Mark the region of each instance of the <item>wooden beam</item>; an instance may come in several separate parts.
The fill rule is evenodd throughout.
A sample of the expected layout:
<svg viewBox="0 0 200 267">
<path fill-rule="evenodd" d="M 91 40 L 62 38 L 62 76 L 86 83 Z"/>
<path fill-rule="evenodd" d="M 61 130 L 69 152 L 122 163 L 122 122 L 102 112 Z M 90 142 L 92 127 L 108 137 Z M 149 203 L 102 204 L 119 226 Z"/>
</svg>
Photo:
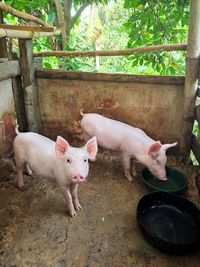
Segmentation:
<svg viewBox="0 0 200 267">
<path fill-rule="evenodd" d="M 21 74 L 20 65 L 19 66 L 19 61 L 6 61 L 8 62 L 0 63 L 0 80 L 4 80 L 9 78 L 14 77 Z"/>
<path fill-rule="evenodd" d="M 38 132 L 40 128 L 40 120 L 39 101 L 38 92 L 37 88 L 36 81 L 34 74 L 35 72 L 35 68 L 33 58 L 33 44 L 31 39 L 27 40 L 25 40 L 19 39 L 20 57 L 20 63 L 23 82 L 25 101 L 26 110 L 28 125 L 28 130 Z"/>
<path fill-rule="evenodd" d="M 195 112 L 195 117 L 197 121 L 199 124 L 200 126 L 200 105 L 198 105 L 197 107 L 196 105 Z"/>
<path fill-rule="evenodd" d="M 2 29 L 0 29 L 0 38 L 6 37 L 6 31 Z"/>
<path fill-rule="evenodd" d="M 184 77 L 166 76 L 153 76 L 139 75 L 117 74 L 111 74 L 99 73 L 95 73 L 72 71 L 46 70 L 48 69 L 37 69 L 35 72 L 35 77 L 37 78 L 58 79 L 65 79 L 86 80 L 101 81 L 122 82 L 130 82 L 141 83 L 172 84 L 177 84 L 184 85 Z"/>
<path fill-rule="evenodd" d="M 54 56 L 61 57 L 65 56 L 72 57 L 79 57 L 98 56 L 115 56 L 130 55 L 135 54 L 146 53 L 164 51 L 185 51 L 187 47 L 185 44 L 175 44 L 173 45 L 158 45 L 145 47 L 141 47 L 132 49 L 122 50 L 115 50 L 109 51 L 111 50 L 99 51 L 60 51 L 42 52 L 34 53 L 34 57 L 43 57 Z"/>
<path fill-rule="evenodd" d="M 19 11 L 15 9 L 10 6 L 0 2 L 0 10 L 4 11 L 13 15 L 19 18 L 26 20 L 33 21 L 41 25 L 47 26 L 49 25 L 40 19 L 36 17 L 31 15 L 24 12 Z"/>
<path fill-rule="evenodd" d="M 13 94 L 14 98 L 16 115 L 18 124 L 19 124 L 20 131 L 25 132 L 28 130 L 27 120 L 27 116 L 25 106 L 25 101 L 24 90 L 22 86 L 22 83 L 21 76 L 17 76 L 17 77 L 12 78 L 12 84 Z"/>
<path fill-rule="evenodd" d="M 198 82 L 199 69 L 200 49 L 200 0 L 191 0 L 190 3 L 190 16 L 189 20 L 188 43 L 187 48 L 186 67 L 186 71 L 185 84 L 184 95 L 183 116 L 182 137 L 180 147 L 182 156 L 185 163 L 189 163 L 190 157 L 189 159 L 190 154 L 191 144 L 191 137 L 193 129 L 193 125 L 195 117 L 195 107 L 196 97 Z"/>
<path fill-rule="evenodd" d="M 0 24 L 0 28 L 7 30 L 11 29 L 12 30 L 28 31 L 39 32 L 53 32 L 55 31 L 54 27 L 49 27 L 43 26 L 41 27 L 37 26 L 21 25 L 12 25 L 4 24 Z"/>
<path fill-rule="evenodd" d="M 10 29 L 4 30 L 6 29 L 0 29 L 0 38 L 4 37 L 13 38 L 30 39 L 35 38 L 46 37 L 51 36 L 60 35 L 60 31 L 58 30 L 54 32 L 40 32 L 36 31 L 36 32 L 25 30 L 16 30 Z"/>
<path fill-rule="evenodd" d="M 196 158 L 200 165 L 200 143 L 194 134 L 193 136 L 192 134 L 192 150 Z"/>
</svg>

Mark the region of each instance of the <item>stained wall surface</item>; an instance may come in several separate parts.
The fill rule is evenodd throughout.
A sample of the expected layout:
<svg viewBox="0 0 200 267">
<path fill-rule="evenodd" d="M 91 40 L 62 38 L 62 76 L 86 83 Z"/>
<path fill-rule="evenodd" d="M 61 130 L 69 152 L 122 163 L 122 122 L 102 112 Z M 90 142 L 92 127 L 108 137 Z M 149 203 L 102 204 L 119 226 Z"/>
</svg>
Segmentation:
<svg viewBox="0 0 200 267">
<path fill-rule="evenodd" d="M 15 121 L 15 108 L 13 95 L 12 88 L 12 84 L 11 79 L 8 79 L 0 81 L 0 152 L 1 156 L 5 157 L 9 155 L 11 153 L 12 149 L 13 140 L 15 135 L 14 133 Z"/>
<path fill-rule="evenodd" d="M 164 77 L 151 77 L 127 75 L 82 73 L 67 72 L 59 74 L 54 78 L 49 75 L 45 77 L 45 71 L 37 76 L 41 76 L 37 79 L 39 94 L 39 104 L 41 120 L 41 132 L 54 139 L 58 133 L 69 139 L 73 139 L 79 131 L 77 129 L 81 120 L 80 109 L 83 108 L 84 113 L 88 113 L 93 112 L 101 114 L 113 119 L 116 119 L 142 129 L 153 138 L 162 142 L 180 142 L 181 136 L 181 129 L 183 106 L 184 78 L 178 77 L 169 79 Z"/>
</svg>

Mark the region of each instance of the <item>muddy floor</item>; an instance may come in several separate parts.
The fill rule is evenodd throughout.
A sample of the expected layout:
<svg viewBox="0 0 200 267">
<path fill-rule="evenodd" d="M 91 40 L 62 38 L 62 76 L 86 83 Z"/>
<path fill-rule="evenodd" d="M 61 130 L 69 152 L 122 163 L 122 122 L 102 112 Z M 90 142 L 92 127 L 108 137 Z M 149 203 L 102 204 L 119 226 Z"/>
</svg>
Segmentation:
<svg viewBox="0 0 200 267">
<path fill-rule="evenodd" d="M 160 252 L 148 244 L 141 235 L 136 220 L 136 209 L 139 199 L 148 192 L 143 184 L 139 175 L 135 179 L 133 183 L 124 178 L 121 165 L 117 157 L 110 158 L 105 155 L 100 155 L 98 161 L 90 164 L 90 173 L 87 182 L 80 185 L 78 195 L 83 208 L 73 219 L 68 216 L 65 207 L 64 200 L 55 182 L 25 175 L 25 187 L 23 193 L 16 188 L 14 178 L 16 174 L 11 172 L 1 181 L 0 196 L 0 266 L 12 267 L 17 266 L 25 266 L 44 267 L 48 266 L 57 267 L 123 267 L 134 266 L 141 267 L 145 266 L 160 267 L 191 266 L 195 267 L 200 266 L 200 251 L 191 254 L 180 256 L 173 256 Z M 189 185 L 186 193 L 187 197 L 200 207 L 200 199 L 195 182 L 199 179 L 199 168 L 191 166 L 187 167 L 176 167 L 189 176 Z"/>
</svg>

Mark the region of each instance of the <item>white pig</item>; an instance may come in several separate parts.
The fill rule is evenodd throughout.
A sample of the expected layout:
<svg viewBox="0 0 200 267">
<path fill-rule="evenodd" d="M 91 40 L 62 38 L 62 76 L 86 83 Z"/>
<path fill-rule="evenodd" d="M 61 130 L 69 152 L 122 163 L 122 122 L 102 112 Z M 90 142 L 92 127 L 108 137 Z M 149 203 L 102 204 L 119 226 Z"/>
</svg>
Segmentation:
<svg viewBox="0 0 200 267">
<path fill-rule="evenodd" d="M 98 148 L 97 145 L 96 137 L 91 138 L 85 145 L 84 147 L 78 148 L 70 146 L 68 142 L 62 137 L 58 136 L 56 142 L 53 141 L 41 135 L 32 132 L 20 133 L 16 126 L 16 135 L 14 142 L 14 151 L 17 173 L 17 180 L 18 186 L 21 190 L 24 184 L 23 179 L 23 172 L 26 170 L 30 176 L 33 172 L 42 177 L 51 178 L 55 178 L 65 198 L 70 216 L 74 217 L 76 214 L 75 210 L 80 210 L 81 208 L 77 195 L 77 191 L 78 183 L 85 181 L 89 171 L 88 159 L 95 160 Z"/>
<path fill-rule="evenodd" d="M 156 177 L 161 180 L 167 180 L 165 167 L 167 158 L 166 157 L 166 150 L 177 145 L 177 143 L 169 144 L 161 144 L 160 141 L 154 141 L 151 137 L 147 136 L 145 132 L 138 128 L 133 127 L 122 122 L 110 119 L 98 114 L 93 113 L 83 114 L 82 111 L 80 112 L 83 117 L 81 121 L 81 127 L 85 141 L 94 136 L 96 136 L 98 145 L 104 148 L 120 152 L 122 162 L 124 169 L 124 173 L 128 180 L 131 181 L 134 179 L 131 177 L 136 175 L 135 166 L 134 161 L 132 168 L 132 176 L 130 171 L 131 163 L 131 157 L 133 160 L 135 159 L 146 166 L 152 173 Z"/>
</svg>

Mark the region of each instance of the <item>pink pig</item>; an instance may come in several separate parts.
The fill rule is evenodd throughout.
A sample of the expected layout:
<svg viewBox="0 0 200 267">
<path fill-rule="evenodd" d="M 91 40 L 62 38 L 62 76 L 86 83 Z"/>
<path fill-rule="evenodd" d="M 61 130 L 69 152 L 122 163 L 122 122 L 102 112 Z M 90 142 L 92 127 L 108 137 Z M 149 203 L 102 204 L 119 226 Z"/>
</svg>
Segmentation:
<svg viewBox="0 0 200 267">
<path fill-rule="evenodd" d="M 19 133 L 16 126 L 16 135 L 14 142 L 14 150 L 17 173 L 17 181 L 20 189 L 24 186 L 23 177 L 23 172 L 26 170 L 30 176 L 33 172 L 42 177 L 51 178 L 55 178 L 65 198 L 69 213 L 73 218 L 76 214 L 75 210 L 80 210 L 81 208 L 77 195 L 78 184 L 86 180 L 89 170 L 88 159 L 95 160 L 98 148 L 97 146 L 96 137 L 91 138 L 82 148 L 77 148 L 70 146 L 64 138 L 58 136 L 56 142 L 36 133 L 31 132 L 23 133 Z"/>
<path fill-rule="evenodd" d="M 87 140 L 95 135 L 97 138 L 98 145 L 104 148 L 120 152 L 122 162 L 124 169 L 124 173 L 128 180 L 133 181 L 132 176 L 136 176 L 135 165 L 133 161 L 132 169 L 132 175 L 130 169 L 131 163 L 131 158 L 136 159 L 147 167 L 152 173 L 156 177 L 161 180 L 167 180 L 165 167 L 167 159 L 166 156 L 166 150 L 177 145 L 177 143 L 169 144 L 161 144 L 160 141 L 154 141 L 151 137 L 147 136 L 145 132 L 138 128 L 135 128 L 131 126 L 121 122 L 107 118 L 98 114 L 93 113 L 83 114 L 81 110 L 81 114 L 83 117 L 81 121 L 81 126 L 84 138 Z"/>
</svg>

